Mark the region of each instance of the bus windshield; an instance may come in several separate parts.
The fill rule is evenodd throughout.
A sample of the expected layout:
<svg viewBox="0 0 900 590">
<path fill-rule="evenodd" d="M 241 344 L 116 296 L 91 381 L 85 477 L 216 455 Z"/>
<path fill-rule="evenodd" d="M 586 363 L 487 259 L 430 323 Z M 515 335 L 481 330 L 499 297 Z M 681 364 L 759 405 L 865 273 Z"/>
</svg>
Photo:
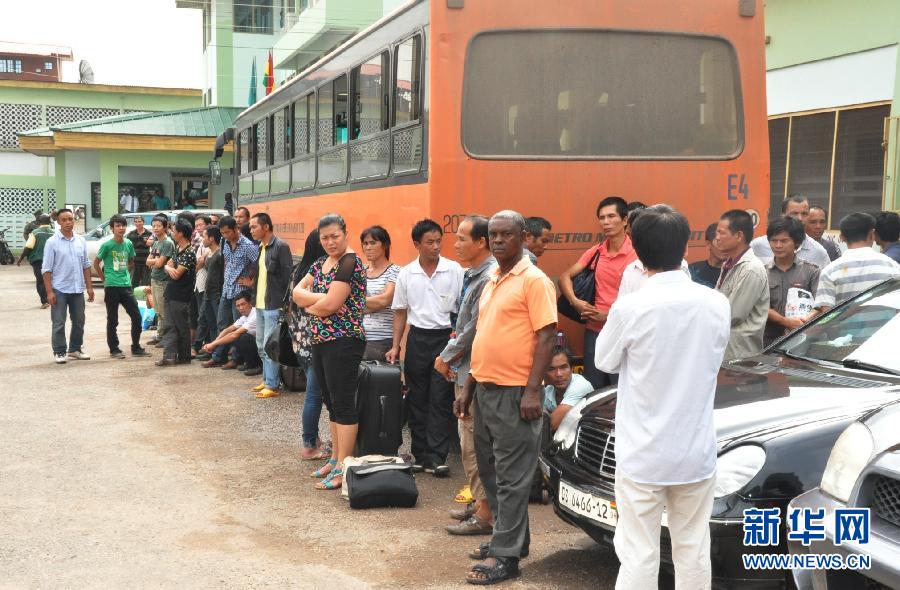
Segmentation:
<svg viewBox="0 0 900 590">
<path fill-rule="evenodd" d="M 463 145 L 473 157 L 517 159 L 569 158 L 648 159 L 726 159 L 738 156 L 743 142 L 739 74 L 733 47 L 722 38 L 677 34 L 600 30 L 492 31 L 477 35 L 471 42 L 465 66 L 462 123 Z"/>
</svg>

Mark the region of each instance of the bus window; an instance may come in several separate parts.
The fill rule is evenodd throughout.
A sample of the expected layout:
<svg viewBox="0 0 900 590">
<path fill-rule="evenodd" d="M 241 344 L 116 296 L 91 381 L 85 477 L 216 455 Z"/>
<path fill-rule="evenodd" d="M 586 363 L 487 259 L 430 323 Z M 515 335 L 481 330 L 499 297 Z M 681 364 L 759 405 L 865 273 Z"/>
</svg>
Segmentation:
<svg viewBox="0 0 900 590">
<path fill-rule="evenodd" d="M 348 100 L 347 75 L 342 75 L 334 80 L 335 111 L 334 114 L 334 145 L 346 144 L 348 140 Z"/>
<path fill-rule="evenodd" d="M 419 119 L 420 86 L 421 36 L 417 35 L 397 45 L 395 52 L 395 67 L 396 77 L 395 86 L 394 125 L 400 125 Z"/>
<path fill-rule="evenodd" d="M 250 152 L 249 145 L 250 129 L 248 128 L 239 132 L 239 141 L 238 150 L 239 154 L 238 167 L 238 175 L 247 174 L 250 170 Z"/>
<path fill-rule="evenodd" d="M 742 125 L 739 76 L 733 47 L 724 39 L 676 34 L 589 30 L 553 31 L 504 31 L 479 34 L 472 42 L 466 59 L 462 116 L 462 137 L 466 151 L 475 157 L 518 159 L 545 158 L 727 159 L 735 157 L 742 150 Z"/>
<path fill-rule="evenodd" d="M 294 123 L 293 128 L 294 137 L 293 142 L 293 157 L 298 157 L 310 153 L 309 120 L 309 94 L 294 103 L 293 112 Z"/>
<path fill-rule="evenodd" d="M 353 124 L 351 139 L 363 138 L 380 132 L 389 128 L 388 115 L 388 109 L 389 95 L 387 94 L 385 80 L 389 79 L 388 72 L 389 55 L 386 51 L 351 70 L 354 93 Z"/>
<path fill-rule="evenodd" d="M 255 149 L 255 154 L 253 170 L 257 170 L 261 168 L 265 168 L 269 163 L 268 142 L 268 118 L 260 121 L 254 125 Z"/>
<path fill-rule="evenodd" d="M 285 126 L 288 122 L 284 109 L 280 109 L 272 115 L 273 123 L 273 163 L 278 164 L 283 162 L 289 158 L 289 151 L 286 152 L 287 144 L 285 140 L 289 136 L 286 132 Z"/>
</svg>

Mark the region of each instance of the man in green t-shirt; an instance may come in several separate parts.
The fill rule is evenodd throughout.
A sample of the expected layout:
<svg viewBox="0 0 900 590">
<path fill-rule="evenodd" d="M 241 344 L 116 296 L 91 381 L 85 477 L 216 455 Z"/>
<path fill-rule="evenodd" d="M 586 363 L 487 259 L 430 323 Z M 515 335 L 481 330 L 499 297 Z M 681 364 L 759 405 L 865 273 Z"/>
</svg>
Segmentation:
<svg viewBox="0 0 900 590">
<path fill-rule="evenodd" d="M 110 223 L 114 237 L 102 244 L 93 263 L 95 271 L 104 283 L 104 298 L 107 314 L 107 339 L 111 358 L 126 358 L 119 346 L 119 340 L 117 335 L 118 319 L 118 308 L 121 304 L 131 320 L 131 348 L 132 356 L 149 356 L 148 352 L 140 346 L 140 337 L 142 329 L 142 318 L 131 285 L 131 272 L 134 263 L 135 251 L 132 242 L 124 239 L 128 221 L 119 214 L 111 216 Z"/>
<path fill-rule="evenodd" d="M 157 214 L 151 222 L 151 229 L 154 235 L 154 241 L 150 247 L 150 251 L 146 264 L 151 270 L 151 292 L 153 297 L 157 320 L 157 333 L 155 338 L 147 343 L 162 348 L 162 339 L 167 328 L 166 323 L 165 289 L 169 281 L 169 277 L 164 268 L 175 251 L 174 243 L 168 235 L 169 218 L 163 214 Z"/>
</svg>

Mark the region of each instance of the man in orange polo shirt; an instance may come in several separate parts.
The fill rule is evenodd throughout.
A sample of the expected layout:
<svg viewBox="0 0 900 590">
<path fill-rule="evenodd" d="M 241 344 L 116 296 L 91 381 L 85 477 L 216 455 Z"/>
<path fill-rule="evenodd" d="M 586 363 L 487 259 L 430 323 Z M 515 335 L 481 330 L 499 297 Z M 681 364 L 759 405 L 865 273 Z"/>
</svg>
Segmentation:
<svg viewBox="0 0 900 590">
<path fill-rule="evenodd" d="M 521 214 L 511 211 L 501 211 L 492 217 L 489 224 L 489 237 L 491 250 L 499 266 L 492 274 L 481 295 L 477 328 L 471 355 L 471 372 L 464 391 L 454 404 L 454 411 L 460 419 L 464 419 L 474 398 L 475 405 L 475 449 L 478 468 L 495 521 L 491 541 L 480 546 L 471 556 L 485 561 L 473 567 L 466 580 L 474 584 L 494 583 L 519 576 L 518 559 L 527 554 L 530 541 L 528 518 L 528 499 L 538 456 L 543 402 L 542 381 L 550 362 L 557 324 L 555 289 L 551 281 L 524 256 L 525 220 Z"/>
<path fill-rule="evenodd" d="M 626 234 L 627 204 L 621 197 L 611 196 L 600 201 L 596 213 L 606 240 L 587 250 L 571 268 L 560 276 L 559 285 L 562 294 L 580 314 L 587 323 L 584 338 L 584 376 L 596 389 L 615 383 L 615 376 L 599 371 L 593 364 L 595 345 L 598 335 L 606 321 L 610 308 L 617 298 L 623 273 L 626 267 L 637 258 L 630 239 Z M 595 298 L 593 302 L 582 301 L 575 296 L 572 279 L 587 268 L 595 268 Z"/>
</svg>

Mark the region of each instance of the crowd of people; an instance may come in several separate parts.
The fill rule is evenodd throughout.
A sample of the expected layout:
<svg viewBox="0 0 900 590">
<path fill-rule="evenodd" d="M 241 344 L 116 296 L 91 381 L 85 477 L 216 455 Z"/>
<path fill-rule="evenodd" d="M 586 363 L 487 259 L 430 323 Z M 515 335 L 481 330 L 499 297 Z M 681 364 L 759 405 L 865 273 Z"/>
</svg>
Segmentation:
<svg viewBox="0 0 900 590">
<path fill-rule="evenodd" d="M 469 555 L 480 561 L 466 577 L 473 584 L 492 583 L 519 576 L 518 561 L 529 552 L 528 510 L 544 415 L 554 430 L 573 406 L 595 389 L 619 382 L 617 500 L 620 522 L 615 536 L 625 580 L 647 579 L 647 543 L 654 543 L 648 508 L 662 507 L 659 490 L 671 487 L 668 503 L 683 502 L 691 515 L 710 508 L 716 442 L 711 439 L 711 396 L 720 362 L 757 354 L 770 342 L 876 283 L 900 273 L 900 217 L 893 212 L 850 214 L 840 221 L 841 246 L 824 235 L 827 212 L 798 195 L 788 197 L 761 237 L 753 239 L 753 220 L 745 210 L 729 210 L 705 230 L 707 258 L 689 265 L 684 261 L 691 232 L 686 219 L 674 209 L 606 197 L 595 209 L 603 237 L 558 278 L 558 289 L 539 267 L 553 230 L 550 221 L 509 211 L 465 217 L 455 235 L 455 261 L 442 255 L 444 231 L 434 220 L 421 219 L 409 231 L 417 256 L 402 267 L 391 261 L 391 235 L 380 225 L 360 232 L 361 253 L 354 251 L 346 221 L 338 214 L 326 214 L 307 238 L 300 262 L 294 265 L 290 245 L 275 234 L 272 217 L 242 208 L 220 219 L 184 211 L 172 222 L 165 214 L 154 217 L 149 231 L 139 217 L 130 233 L 121 214 L 110 219 L 113 236 L 90 261 L 83 238 L 75 233 L 73 211 L 60 209 L 55 230 L 46 215 L 37 220 L 22 255 L 32 266 L 42 307 L 51 307 L 54 362 L 90 359 L 83 346 L 85 300 L 92 301 L 91 267 L 104 283 L 109 356 L 124 359 L 117 334 L 120 305 L 131 321 L 131 355 L 150 356 L 141 343 L 142 319 L 137 298 L 156 311 L 156 336 L 145 344 L 161 348 L 160 368 L 200 361 L 205 369 L 239 370 L 262 380 L 251 391 L 261 400 L 281 395 L 281 366 L 267 352 L 283 318 L 288 319 L 299 367 L 306 375 L 300 458 L 326 462 L 312 473 L 317 490 L 342 488 L 345 460 L 354 453 L 359 428 L 356 377 L 362 359 L 403 364 L 413 470 L 447 478 L 452 439 L 459 438 L 466 484 L 457 497 L 466 508 L 451 511 L 448 534 L 492 536 Z M 669 520 L 695 547 L 686 560 L 693 580 L 708 579 L 708 527 Z M 565 302 L 585 325 L 583 375 L 574 371 L 577 361 L 558 332 L 558 305 Z M 690 467 L 664 461 L 666 437 L 676 437 L 686 413 L 701 433 L 690 450 L 697 463 Z M 686 355 L 702 366 L 695 377 L 677 378 L 676 361 Z M 330 418 L 330 449 L 317 430 L 323 403 Z M 578 283 L 584 275 L 593 280 L 592 301 L 579 299 Z M 656 425 L 651 438 L 628 423 Z M 670 401 L 657 404 L 661 387 Z M 646 377 L 665 374 L 665 384 Z"/>
</svg>

